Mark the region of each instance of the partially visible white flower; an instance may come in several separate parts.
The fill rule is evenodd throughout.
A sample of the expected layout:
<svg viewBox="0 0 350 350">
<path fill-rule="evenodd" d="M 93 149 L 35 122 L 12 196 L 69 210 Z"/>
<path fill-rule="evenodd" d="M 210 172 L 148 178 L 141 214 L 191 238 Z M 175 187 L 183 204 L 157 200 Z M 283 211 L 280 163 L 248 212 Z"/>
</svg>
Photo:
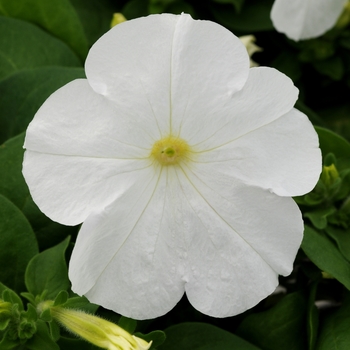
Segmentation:
<svg viewBox="0 0 350 350">
<path fill-rule="evenodd" d="M 296 41 L 318 37 L 323 34 L 334 26 L 348 0 L 275 0 L 271 13 L 271 19 L 276 30 L 285 34 L 291 39 Z"/>
<path fill-rule="evenodd" d="M 256 52 L 261 52 L 262 50 L 263 49 L 255 44 L 256 39 L 254 35 L 246 35 L 244 36 L 240 36 L 239 38 L 246 48 L 249 56 L 250 58 L 250 67 L 256 67 L 259 65 L 255 61 L 251 59 L 252 55 Z"/>
<path fill-rule="evenodd" d="M 167 313 L 186 294 L 192 305 L 203 313 L 218 317 L 235 315 L 253 306 L 276 289 L 279 274 L 288 275 L 292 271 L 294 259 L 302 239 L 303 223 L 300 211 L 291 197 L 309 192 L 317 182 L 321 169 L 321 155 L 315 130 L 305 115 L 293 108 L 299 92 L 289 78 L 275 69 L 264 67 L 249 68 L 249 59 L 246 48 L 236 36 L 218 24 L 207 21 L 196 21 L 186 14 L 178 15 L 162 14 L 126 21 L 114 27 L 94 44 L 89 53 L 85 67 L 87 79 L 78 79 L 64 86 L 51 95 L 39 110 L 27 130 L 23 173 L 35 202 L 53 220 L 69 225 L 83 223 L 70 260 L 69 273 L 73 290 L 93 302 L 135 319 L 153 318 Z"/>
</svg>

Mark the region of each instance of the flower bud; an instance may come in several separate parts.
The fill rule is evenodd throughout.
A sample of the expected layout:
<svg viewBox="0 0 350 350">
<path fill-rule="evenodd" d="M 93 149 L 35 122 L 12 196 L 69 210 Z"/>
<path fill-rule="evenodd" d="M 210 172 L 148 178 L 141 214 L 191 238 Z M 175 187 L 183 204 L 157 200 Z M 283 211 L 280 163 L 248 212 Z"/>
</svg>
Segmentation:
<svg viewBox="0 0 350 350">
<path fill-rule="evenodd" d="M 344 5 L 344 9 L 337 21 L 335 27 L 339 29 L 343 29 L 343 28 L 347 27 L 350 22 L 350 3 L 349 1 Z"/>
<path fill-rule="evenodd" d="M 255 44 L 256 39 L 254 35 L 245 35 L 247 36 L 243 36 L 239 37 L 239 38 L 246 48 L 249 56 L 250 58 L 250 67 L 254 67 L 258 66 L 258 63 L 257 63 L 251 59 L 252 55 L 256 52 L 259 52 L 263 50 L 263 49 Z"/>
<path fill-rule="evenodd" d="M 333 184 L 334 184 L 337 179 L 339 178 L 339 174 L 334 164 L 329 165 L 331 166 L 323 166 L 322 174 L 321 175 L 321 179 L 326 186 L 329 187 Z"/>
<path fill-rule="evenodd" d="M 113 16 L 110 26 L 111 28 L 121 23 L 126 21 L 127 20 L 122 13 L 114 13 Z"/>
<path fill-rule="evenodd" d="M 142 339 L 132 335 L 117 325 L 108 321 L 93 315 L 88 314 L 84 312 L 60 307 L 51 307 L 51 313 L 52 317 L 68 330 L 95 345 L 110 350 L 146 350 L 150 348 L 152 342 L 148 343 Z"/>
</svg>

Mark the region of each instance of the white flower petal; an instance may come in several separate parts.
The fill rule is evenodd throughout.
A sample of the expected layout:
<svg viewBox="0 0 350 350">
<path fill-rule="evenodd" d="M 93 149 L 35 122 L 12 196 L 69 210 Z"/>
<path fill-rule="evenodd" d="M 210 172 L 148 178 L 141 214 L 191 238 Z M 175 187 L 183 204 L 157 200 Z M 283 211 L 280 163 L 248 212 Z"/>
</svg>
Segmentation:
<svg viewBox="0 0 350 350">
<path fill-rule="evenodd" d="M 23 167 L 23 173 L 34 201 L 45 214 L 53 220 L 68 225 L 75 225 L 81 223 L 93 212 L 102 210 L 107 205 L 113 201 L 135 183 L 141 181 L 155 171 L 150 160 L 129 160 L 57 155 L 40 153 L 26 150 L 24 158 Z"/>
<path fill-rule="evenodd" d="M 172 74 L 171 90 L 172 98 L 171 102 L 172 112 L 171 118 L 172 134 L 180 135 L 190 141 L 187 134 L 182 134 L 185 128 L 195 126 L 196 133 L 192 130 L 191 134 L 205 134 L 211 129 L 217 113 L 245 84 L 249 73 L 249 57 L 245 47 L 240 40 L 224 27 L 208 21 L 194 21 L 188 16 L 182 16 L 179 20 L 173 42 L 173 54 L 171 70 Z"/>
<path fill-rule="evenodd" d="M 238 179 L 248 185 L 258 186 L 272 191 L 280 196 L 293 196 L 305 194 L 313 189 L 319 177 L 322 166 L 317 134 L 307 117 L 296 109 L 292 110 L 280 118 L 229 143 L 210 151 L 200 153 L 196 156 L 197 168 L 198 173 L 203 172 L 212 173 L 211 181 L 215 182 L 216 177 L 221 173 L 229 174 L 234 179 Z"/>
<path fill-rule="evenodd" d="M 184 267 L 186 256 L 186 235 L 192 228 L 193 223 L 190 217 L 186 217 L 187 209 L 180 190 L 174 167 L 159 167 L 153 178 L 137 183 L 101 213 L 90 217 L 85 221 L 80 232 L 71 258 L 69 272 L 73 290 L 79 294 L 83 294 L 91 301 L 122 314 L 137 319 L 143 319 L 156 317 L 166 313 L 180 300 L 184 292 Z"/>
<path fill-rule="evenodd" d="M 206 314 L 217 317 L 223 317 L 235 315 L 253 306 L 272 292 L 278 284 L 278 274 L 288 275 L 292 270 L 293 262 L 302 239 L 303 225 L 300 212 L 294 201 L 290 198 L 279 197 L 273 194 L 255 187 L 238 186 L 234 184 L 228 176 L 217 177 L 216 182 L 208 182 L 205 176 L 192 172 L 188 167 L 185 172 L 190 183 L 182 178 L 182 183 L 187 199 L 201 223 L 201 227 L 193 231 L 188 253 L 188 282 L 185 287 L 188 299 L 198 310 Z"/>
<path fill-rule="evenodd" d="M 278 31 L 286 34 L 291 39 L 296 41 L 304 39 L 308 39 L 317 37 L 323 34 L 334 26 L 343 9 L 344 5 L 348 0 L 275 0 L 271 12 L 271 18 L 274 26 Z"/>
<path fill-rule="evenodd" d="M 60 88 L 48 98 L 38 111 L 27 130 L 24 148 L 29 150 L 51 154 L 70 155 L 96 157 L 129 159 L 143 158 L 148 156 L 152 146 L 159 134 L 151 135 L 157 129 L 156 124 L 144 124 L 138 120 L 133 120 L 126 111 L 117 109 L 104 97 L 95 93 L 91 88 L 86 79 L 77 79 Z"/>
<path fill-rule="evenodd" d="M 205 113 L 199 114 L 194 109 L 189 112 L 195 117 L 184 120 L 181 132 L 181 137 L 187 140 L 191 146 L 200 151 L 209 150 L 229 142 L 278 118 L 292 109 L 297 98 L 298 90 L 287 76 L 272 68 L 262 67 L 258 67 L 249 69 L 249 76 L 247 81 L 242 90 L 238 92 L 221 104 L 217 101 L 216 109 L 210 114 Z"/>
<path fill-rule="evenodd" d="M 248 76 L 249 59 L 245 48 L 237 37 L 220 25 L 207 21 L 193 21 L 189 15 L 183 14 L 179 16 L 164 14 L 127 21 L 115 27 L 96 42 L 90 52 L 86 62 L 86 74 L 91 85 L 95 91 L 105 96 L 123 110 L 134 105 L 138 106 L 137 112 L 130 111 L 138 120 L 153 122 L 156 118 L 161 136 L 166 136 L 171 132 L 176 135 L 184 118 L 195 118 L 204 113 L 210 113 L 217 109 L 218 104 L 242 88 Z M 196 115 L 192 115 L 193 109 L 197 110 Z"/>
</svg>

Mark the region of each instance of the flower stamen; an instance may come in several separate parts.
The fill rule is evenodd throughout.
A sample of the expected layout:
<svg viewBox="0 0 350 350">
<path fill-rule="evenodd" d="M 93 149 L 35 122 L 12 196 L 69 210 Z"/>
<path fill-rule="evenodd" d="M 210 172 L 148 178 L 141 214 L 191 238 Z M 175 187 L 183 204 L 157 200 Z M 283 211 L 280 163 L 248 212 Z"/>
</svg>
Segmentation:
<svg viewBox="0 0 350 350">
<path fill-rule="evenodd" d="M 179 161 L 187 159 L 190 148 L 186 141 L 177 137 L 169 136 L 159 140 L 154 144 L 151 152 L 151 156 L 158 160 L 161 165 L 173 165 L 179 163 Z"/>
</svg>

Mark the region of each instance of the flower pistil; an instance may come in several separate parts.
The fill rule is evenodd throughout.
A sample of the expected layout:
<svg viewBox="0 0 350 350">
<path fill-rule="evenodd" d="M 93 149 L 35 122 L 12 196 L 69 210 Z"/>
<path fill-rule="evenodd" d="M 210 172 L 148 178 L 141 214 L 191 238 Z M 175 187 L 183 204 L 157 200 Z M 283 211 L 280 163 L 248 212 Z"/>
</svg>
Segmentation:
<svg viewBox="0 0 350 350">
<path fill-rule="evenodd" d="M 188 159 L 188 156 L 190 151 L 190 147 L 186 141 L 178 137 L 169 136 L 156 141 L 154 145 L 151 152 L 151 156 L 158 160 L 161 165 L 172 165 L 177 164 L 181 161 Z"/>
</svg>

